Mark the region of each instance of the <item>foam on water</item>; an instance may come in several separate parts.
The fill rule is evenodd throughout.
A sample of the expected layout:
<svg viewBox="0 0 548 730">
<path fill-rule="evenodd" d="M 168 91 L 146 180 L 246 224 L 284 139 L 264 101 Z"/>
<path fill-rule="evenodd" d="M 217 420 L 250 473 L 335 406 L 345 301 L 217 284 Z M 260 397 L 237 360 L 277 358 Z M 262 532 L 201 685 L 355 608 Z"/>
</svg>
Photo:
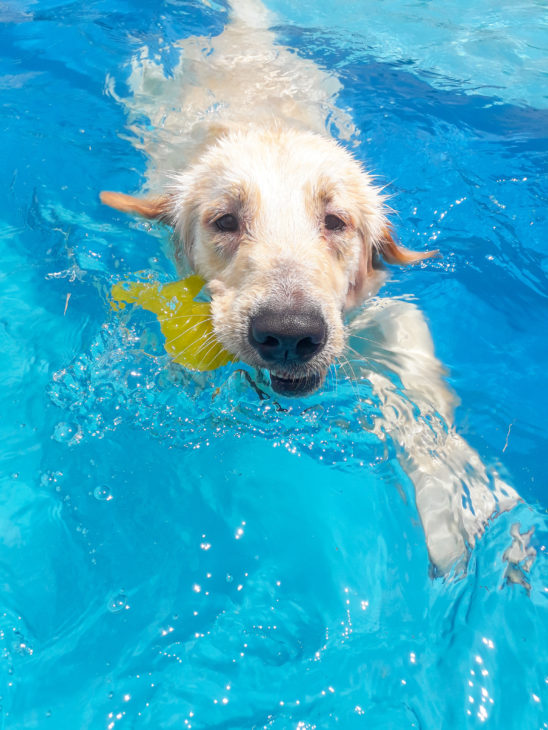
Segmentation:
<svg viewBox="0 0 548 730">
<path fill-rule="evenodd" d="M 342 104 L 352 110 L 360 143 L 355 152 L 391 183 L 398 233 L 409 246 L 426 239 L 445 256 L 418 270 L 395 271 L 382 294 L 414 297 L 429 319 L 439 355 L 450 369 L 449 379 L 463 402 L 456 415 L 460 432 L 523 495 L 524 503 L 494 520 L 473 550 L 466 574 L 433 579 L 409 480 L 399 465 L 395 445 L 373 432 L 377 404 L 367 381 L 352 382 L 348 366 L 331 374 L 324 391 L 305 400 L 275 401 L 255 374 L 234 365 L 198 377 L 168 363 L 157 328 L 147 313 L 112 313 L 108 299 L 112 282 L 146 269 L 163 282 L 174 277 L 166 232 L 100 209 L 96 193 L 103 187 L 137 191 L 144 180 L 145 158 L 130 142 L 123 109 L 109 93 L 108 76 L 123 90 L 132 56 L 144 45 L 158 48 L 168 71 L 177 63 L 169 50 L 182 36 L 219 33 L 226 18 L 224 7 L 187 3 L 59 3 L 5 4 L 0 32 L 2 164 L 7 182 L 0 205 L 1 477 L 0 505 L 0 693 L 4 728 L 363 728 L 543 728 L 548 722 L 546 515 L 547 298 L 545 137 L 547 122 L 531 29 L 523 20 L 536 12 L 536 4 L 503 6 L 485 13 L 483 29 L 464 12 L 448 31 L 430 4 L 380 3 L 362 17 L 351 3 L 336 12 L 337 29 L 352 20 L 352 37 L 333 31 L 335 12 L 327 0 L 293 9 L 277 4 L 280 37 L 300 54 L 338 71 L 343 85 Z M 537 556 L 508 572 L 509 537 L 535 529 L 527 543 Z M 503 90 L 471 90 L 487 82 L 463 34 L 476 37 Z M 506 82 L 499 55 L 519 45 L 522 62 L 509 55 Z"/>
</svg>

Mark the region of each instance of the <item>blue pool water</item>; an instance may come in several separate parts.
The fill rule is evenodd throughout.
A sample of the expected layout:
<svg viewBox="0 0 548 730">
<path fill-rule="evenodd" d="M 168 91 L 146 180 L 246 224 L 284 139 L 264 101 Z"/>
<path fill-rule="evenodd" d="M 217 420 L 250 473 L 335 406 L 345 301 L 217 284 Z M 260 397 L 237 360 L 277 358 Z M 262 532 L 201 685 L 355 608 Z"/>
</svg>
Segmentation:
<svg viewBox="0 0 548 730">
<path fill-rule="evenodd" d="M 198 379 L 169 366 L 151 318 L 119 319 L 109 308 L 111 282 L 147 268 L 163 281 L 175 277 L 166 232 L 99 207 L 97 192 L 103 188 L 137 191 L 142 184 L 146 158 L 132 145 L 123 109 L 109 89 L 127 95 L 128 63 L 143 45 L 160 50 L 168 74 L 176 60 L 173 42 L 190 35 L 220 33 L 227 18 L 223 3 L 24 0 L 0 4 L 1 165 L 1 337 L 0 682 L 1 728 L 360 728 L 389 730 L 481 727 L 532 730 L 548 727 L 546 455 L 548 451 L 546 145 L 548 110 L 542 64 L 546 41 L 542 2 L 381 2 L 275 2 L 280 42 L 338 74 L 343 84 L 340 103 L 353 111 L 360 143 L 355 149 L 391 187 L 397 232 L 409 246 L 439 247 L 444 257 L 421 268 L 394 272 L 383 294 L 414 297 L 429 319 L 437 350 L 462 401 L 456 415 L 459 432 L 522 494 L 523 504 L 494 520 L 471 554 L 467 573 L 455 579 L 432 578 L 410 484 L 389 443 L 381 443 L 354 422 L 355 387 L 344 379 L 283 412 L 257 394 L 233 366 Z M 504 551 L 512 524 L 530 531 L 536 555 L 525 586 L 505 582 Z"/>
</svg>

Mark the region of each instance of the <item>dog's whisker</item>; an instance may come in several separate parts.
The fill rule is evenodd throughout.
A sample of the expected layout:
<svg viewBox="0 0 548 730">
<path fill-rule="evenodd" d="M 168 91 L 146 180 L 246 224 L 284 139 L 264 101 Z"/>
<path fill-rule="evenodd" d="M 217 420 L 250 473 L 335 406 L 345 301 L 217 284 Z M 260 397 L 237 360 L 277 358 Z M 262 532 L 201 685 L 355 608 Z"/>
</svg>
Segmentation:
<svg viewBox="0 0 548 730">
<path fill-rule="evenodd" d="M 356 333 L 350 333 L 349 336 L 350 339 L 354 339 L 354 338 L 377 345 L 382 348 L 383 346 L 383 342 L 375 339 L 366 337 L 362 335 L 360 335 Z"/>
<path fill-rule="evenodd" d="M 146 319 L 141 322 L 144 326 L 148 326 L 157 323 L 163 324 L 163 323 L 172 321 L 180 319 L 181 320 L 185 320 L 196 317 L 202 319 L 205 323 L 207 320 L 203 315 L 193 314 L 191 315 L 182 315 L 174 317 L 170 317 L 169 315 L 159 315 L 154 319 Z"/>
<path fill-rule="evenodd" d="M 215 346 L 218 343 L 214 342 L 213 342 L 207 350 L 203 354 L 202 358 L 204 362 L 203 361 L 203 365 L 207 370 L 214 361 L 216 356 L 214 352 L 212 352 L 214 350 Z M 210 353 L 211 351 L 212 355 L 209 360 L 205 361 L 206 356 Z"/>
<path fill-rule="evenodd" d="M 194 314 L 190 313 L 190 314 L 177 315 L 173 316 L 168 314 L 164 315 L 158 315 L 158 319 L 167 320 L 187 319 L 191 318 L 198 317 L 204 320 L 204 321 L 211 320 L 211 316 L 207 315 L 199 314 Z"/>
<path fill-rule="evenodd" d="M 338 376 L 337 369 L 334 363 L 329 366 L 328 372 L 330 381 L 335 392 L 336 398 L 338 394 Z"/>
<path fill-rule="evenodd" d="M 201 325 L 201 322 L 198 322 L 187 328 L 182 332 L 177 335 L 177 336 L 172 338 L 168 340 L 166 340 L 166 345 L 170 345 L 177 341 L 180 337 L 185 336 L 190 332 L 191 332 Z"/>
<path fill-rule="evenodd" d="M 206 339 L 200 346 L 196 352 L 194 353 L 194 357 L 200 357 L 205 349 L 210 347 L 209 346 L 214 344 L 218 344 L 215 337 L 214 333 L 211 333 Z M 184 348 L 177 353 L 177 357 L 184 353 Z"/>
<path fill-rule="evenodd" d="M 348 351 L 352 352 L 356 355 L 356 359 L 361 362 L 369 363 L 372 362 L 371 358 L 370 358 L 357 350 L 351 346 L 347 343 L 345 347 L 345 351 Z"/>
<path fill-rule="evenodd" d="M 359 411 L 359 412 L 365 414 L 364 408 L 360 394 L 359 389 L 358 382 L 359 382 L 352 365 L 349 360 L 345 360 L 340 362 L 340 363 L 344 370 L 345 366 L 350 367 L 351 375 L 349 379 L 350 388 L 351 387 L 355 397 L 355 402 Z"/>
<path fill-rule="evenodd" d="M 206 347 L 208 352 L 214 345 L 219 344 L 214 333 L 211 333 L 201 345 L 196 352 L 196 355 L 202 355 L 206 349 Z"/>
</svg>

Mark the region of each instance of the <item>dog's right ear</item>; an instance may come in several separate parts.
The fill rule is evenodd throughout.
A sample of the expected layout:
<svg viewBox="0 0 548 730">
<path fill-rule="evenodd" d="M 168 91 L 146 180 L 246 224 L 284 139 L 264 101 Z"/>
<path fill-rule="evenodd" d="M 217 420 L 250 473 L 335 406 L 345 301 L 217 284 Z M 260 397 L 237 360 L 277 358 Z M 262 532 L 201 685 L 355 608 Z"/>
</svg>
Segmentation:
<svg viewBox="0 0 548 730">
<path fill-rule="evenodd" d="M 156 219 L 168 224 L 172 225 L 172 200 L 170 196 L 166 195 L 149 199 L 143 199 L 117 192 L 105 191 L 100 192 L 100 199 L 102 203 L 123 212 L 137 214 L 148 219 Z"/>
</svg>

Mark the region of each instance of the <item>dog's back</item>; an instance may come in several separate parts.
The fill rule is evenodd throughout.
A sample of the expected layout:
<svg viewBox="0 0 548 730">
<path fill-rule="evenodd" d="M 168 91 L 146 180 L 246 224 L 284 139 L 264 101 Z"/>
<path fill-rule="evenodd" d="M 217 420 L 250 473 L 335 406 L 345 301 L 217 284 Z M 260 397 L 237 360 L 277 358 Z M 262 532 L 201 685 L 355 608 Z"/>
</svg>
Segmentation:
<svg viewBox="0 0 548 730">
<path fill-rule="evenodd" d="M 123 100 L 127 110 L 129 123 L 149 161 L 147 172 L 148 188 L 155 193 L 167 184 L 169 172 L 182 169 L 192 162 L 213 139 L 230 127 L 242 128 L 250 124 L 283 124 L 349 140 L 355 132 L 350 115 L 336 106 L 336 100 L 341 84 L 335 75 L 322 69 L 314 62 L 301 58 L 276 41 L 275 34 L 268 28 L 275 20 L 260 2 L 245 0 L 231 8 L 228 22 L 222 33 L 215 38 L 191 37 L 179 42 L 180 59 L 168 77 L 159 58 L 153 57 L 147 47 L 143 47 L 138 55 L 132 59 L 129 81 L 131 95 Z"/>
</svg>

